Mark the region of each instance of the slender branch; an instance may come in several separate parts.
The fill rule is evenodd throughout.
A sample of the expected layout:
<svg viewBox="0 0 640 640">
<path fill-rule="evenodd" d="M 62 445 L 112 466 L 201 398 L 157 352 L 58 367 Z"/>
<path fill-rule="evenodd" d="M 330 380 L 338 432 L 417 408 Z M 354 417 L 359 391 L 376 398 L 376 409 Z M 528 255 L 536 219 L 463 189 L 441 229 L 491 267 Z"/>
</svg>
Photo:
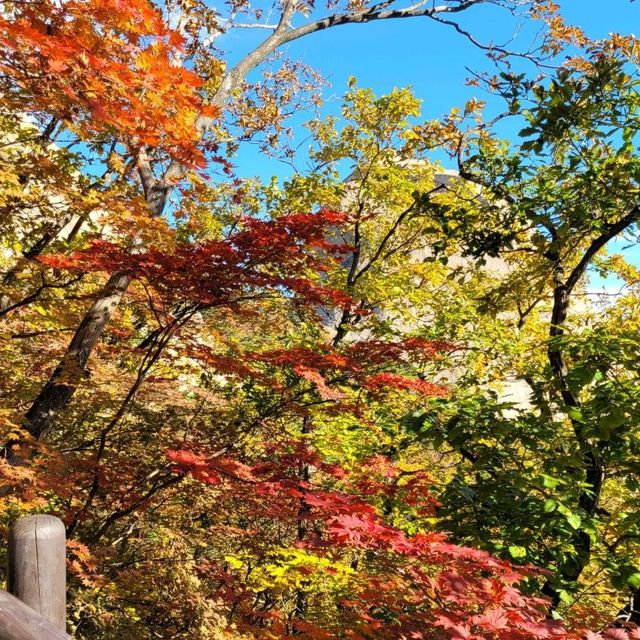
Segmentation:
<svg viewBox="0 0 640 640">
<path fill-rule="evenodd" d="M 94 469 L 92 483 L 83 507 L 77 511 L 67 529 L 67 536 L 72 535 L 81 518 L 90 508 L 100 488 L 100 465 L 106 449 L 107 438 L 127 412 L 130 405 L 136 396 L 148 373 L 161 356 L 165 348 L 175 333 L 192 317 L 195 311 L 189 315 L 176 319 L 164 328 L 161 333 L 156 336 L 153 343 L 145 355 L 138 369 L 136 379 L 114 415 L 105 428 L 101 430 L 94 462 Z"/>
<path fill-rule="evenodd" d="M 636 205 L 630 212 L 621 218 L 618 222 L 608 225 L 605 232 L 593 240 L 580 261 L 570 274 L 566 281 L 566 286 L 568 293 L 570 293 L 586 270 L 591 261 L 597 252 L 601 249 L 611 240 L 640 219 L 640 205 Z"/>
<path fill-rule="evenodd" d="M 255 23 L 251 24 L 241 23 L 236 23 L 232 26 L 235 28 L 252 29 L 260 29 L 275 30 L 277 27 L 277 25 L 271 24 L 267 24 Z"/>
<path fill-rule="evenodd" d="M 6 307 L 0 309 L 0 318 L 19 308 L 29 305 L 39 298 L 42 293 L 47 289 L 60 289 L 68 287 L 80 281 L 85 275 L 81 274 L 66 282 L 53 284 L 47 282 L 42 274 L 42 284 L 32 293 L 21 300 Z"/>
<path fill-rule="evenodd" d="M 285 6 L 275 30 L 258 47 L 248 54 L 233 68 L 226 74 L 211 101 L 212 106 L 222 107 L 233 91 L 237 88 L 248 73 L 261 63 L 278 48 L 310 34 L 341 25 L 352 24 L 364 24 L 375 21 L 393 19 L 427 17 L 431 18 L 437 14 L 448 14 L 459 13 L 486 0 L 464 0 L 454 5 L 435 5 L 426 6 L 426 0 L 421 1 L 403 9 L 393 9 L 389 8 L 398 0 L 384 0 L 360 11 L 342 13 L 326 17 L 291 29 L 286 29 L 295 11 L 296 4 L 293 0 L 289 0 Z M 184 169 L 178 161 L 172 161 L 161 181 L 163 185 L 170 184 L 179 178 Z M 214 118 L 207 116 L 199 116 L 197 126 L 203 136 L 214 123 Z"/>
<path fill-rule="evenodd" d="M 402 212 L 380 242 L 375 252 L 368 262 L 357 272 L 355 279 L 358 279 L 367 272 L 380 257 L 388 244 L 397 232 L 400 226 L 414 210 L 418 200 L 414 200 L 414 202 Z M 442 189 L 442 185 L 437 185 L 437 186 L 425 193 L 423 197 L 427 197 L 437 192 Z"/>
</svg>

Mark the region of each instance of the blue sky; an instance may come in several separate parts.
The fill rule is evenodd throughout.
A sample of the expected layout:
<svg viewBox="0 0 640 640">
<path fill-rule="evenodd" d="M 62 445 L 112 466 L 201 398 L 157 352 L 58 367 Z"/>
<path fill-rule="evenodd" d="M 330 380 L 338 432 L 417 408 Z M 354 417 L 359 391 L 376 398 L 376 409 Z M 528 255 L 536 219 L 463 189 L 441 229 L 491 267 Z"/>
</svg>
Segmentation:
<svg viewBox="0 0 640 640">
<path fill-rule="evenodd" d="M 423 102 L 423 118 L 437 117 L 474 96 L 486 99 L 481 89 L 465 85 L 469 69 L 487 69 L 489 64 L 481 51 L 449 27 L 424 19 L 400 19 L 362 25 L 347 25 L 326 30 L 306 37 L 289 45 L 286 51 L 289 57 L 303 60 L 321 72 L 332 85 L 325 90 L 322 114 L 339 113 L 341 98 L 350 76 L 356 76 L 359 86 L 370 87 L 379 95 L 397 87 L 411 86 L 414 92 Z M 640 3 L 628 0 L 558 0 L 567 22 L 580 26 L 593 38 L 603 37 L 612 32 L 631 33 L 640 31 Z M 514 19 L 497 7 L 479 6 L 461 15 L 460 23 L 483 42 L 505 43 L 516 34 L 508 47 L 525 50 L 535 32 L 529 24 L 518 32 Z M 250 145 L 244 145 L 234 163 L 240 176 L 256 176 L 266 179 L 273 175 L 284 177 L 290 174 L 291 168 L 273 158 L 269 158 Z M 225 37 L 223 44 L 229 52 L 228 60 L 232 62 L 263 39 L 267 32 L 260 30 L 253 30 Z M 302 114 L 291 121 L 297 134 L 294 139 L 300 141 L 306 132 L 299 126 L 308 118 L 308 114 Z M 591 286 L 613 288 L 617 283 L 593 276 Z M 624 252 L 640 265 L 640 250 L 638 246 Z"/>
</svg>

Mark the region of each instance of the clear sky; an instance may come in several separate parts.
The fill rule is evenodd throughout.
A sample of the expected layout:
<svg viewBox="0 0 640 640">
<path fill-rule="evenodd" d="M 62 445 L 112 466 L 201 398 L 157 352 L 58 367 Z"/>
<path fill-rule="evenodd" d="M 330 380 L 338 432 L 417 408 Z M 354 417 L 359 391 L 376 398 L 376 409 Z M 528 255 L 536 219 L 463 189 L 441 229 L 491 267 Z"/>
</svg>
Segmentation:
<svg viewBox="0 0 640 640">
<path fill-rule="evenodd" d="M 356 76 L 359 86 L 370 87 L 379 95 L 397 87 L 411 86 L 423 103 L 423 118 L 437 117 L 474 96 L 486 99 L 480 88 L 465 86 L 465 80 L 469 75 L 468 69 L 487 69 L 489 64 L 481 51 L 450 28 L 427 19 L 398 19 L 369 24 L 340 26 L 311 35 L 289 45 L 286 53 L 293 59 L 301 59 L 321 72 L 332 85 L 325 90 L 324 114 L 339 112 L 341 97 L 350 76 Z M 590 37 L 603 37 L 612 32 L 631 33 L 640 32 L 640 1 L 624 0 L 557 0 L 567 21 L 583 28 Z M 497 7 L 479 6 L 461 15 L 461 24 L 482 42 L 503 44 L 515 36 L 508 47 L 525 50 L 534 34 L 530 24 L 519 31 L 513 18 Z M 250 145 L 244 145 L 234 163 L 240 176 L 259 176 L 265 180 L 273 175 L 284 177 L 290 174 L 291 168 L 273 158 L 269 158 Z M 250 30 L 238 35 L 225 37 L 223 44 L 230 53 L 228 61 L 232 62 L 266 36 L 265 30 Z M 617 283 L 594 275 L 591 282 L 594 288 L 616 289 Z M 304 133 L 300 126 L 310 115 L 301 114 L 292 121 L 299 141 Z M 640 264 L 640 246 L 624 251 L 633 262 Z"/>
</svg>

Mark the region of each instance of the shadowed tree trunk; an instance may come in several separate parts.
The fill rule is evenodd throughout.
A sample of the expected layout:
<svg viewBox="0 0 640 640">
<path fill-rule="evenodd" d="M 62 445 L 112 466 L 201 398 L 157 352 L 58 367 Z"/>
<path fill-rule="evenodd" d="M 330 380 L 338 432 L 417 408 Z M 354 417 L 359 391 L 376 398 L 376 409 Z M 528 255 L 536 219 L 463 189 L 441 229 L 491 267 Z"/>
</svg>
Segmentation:
<svg viewBox="0 0 640 640">
<path fill-rule="evenodd" d="M 87 374 L 86 367 L 89 357 L 108 322 L 127 289 L 131 280 L 129 275 L 122 273 L 114 273 L 99 296 L 81 322 L 64 356 L 26 414 L 26 428 L 34 438 L 41 439 L 51 427 L 55 415 L 67 405 L 83 377 Z"/>
<path fill-rule="evenodd" d="M 617 222 L 606 225 L 601 235 L 593 239 L 576 266 L 566 277 L 562 258 L 554 248 L 546 252 L 546 257 L 554 264 L 554 280 L 553 303 L 547 357 L 561 397 L 566 408 L 580 410 L 582 403 L 578 393 L 571 388 L 568 381 L 568 369 L 559 339 L 565 335 L 567 317 L 573 291 L 591 263 L 595 255 L 612 239 L 636 222 L 640 213 L 640 207 L 635 206 Z M 578 507 L 582 514 L 590 518 L 596 514 L 599 505 L 605 474 L 605 469 L 602 462 L 602 442 L 589 443 L 588 435 L 582 421 L 571 418 L 572 425 L 582 458 L 582 470 L 584 474 L 584 486 L 578 498 Z M 564 580 L 576 582 L 591 560 L 591 539 L 587 531 L 580 527 L 571 538 L 576 553 L 573 561 L 558 568 Z M 543 593 L 551 598 L 554 609 L 560 602 L 559 594 L 550 582 L 546 582 L 543 588 Z M 549 224 L 547 228 L 555 243 L 557 233 L 556 228 Z"/>
</svg>

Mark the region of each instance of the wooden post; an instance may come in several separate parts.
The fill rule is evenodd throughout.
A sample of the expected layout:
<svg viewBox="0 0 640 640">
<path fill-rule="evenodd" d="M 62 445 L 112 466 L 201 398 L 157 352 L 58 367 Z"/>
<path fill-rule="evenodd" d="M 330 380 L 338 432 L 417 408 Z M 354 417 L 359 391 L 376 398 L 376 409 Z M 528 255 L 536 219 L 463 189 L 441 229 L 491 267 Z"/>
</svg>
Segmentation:
<svg viewBox="0 0 640 640">
<path fill-rule="evenodd" d="M 8 563 L 8 591 L 63 632 L 66 627 L 66 561 L 65 528 L 61 520 L 51 515 L 36 515 L 22 518 L 13 523 L 9 532 Z"/>
</svg>

